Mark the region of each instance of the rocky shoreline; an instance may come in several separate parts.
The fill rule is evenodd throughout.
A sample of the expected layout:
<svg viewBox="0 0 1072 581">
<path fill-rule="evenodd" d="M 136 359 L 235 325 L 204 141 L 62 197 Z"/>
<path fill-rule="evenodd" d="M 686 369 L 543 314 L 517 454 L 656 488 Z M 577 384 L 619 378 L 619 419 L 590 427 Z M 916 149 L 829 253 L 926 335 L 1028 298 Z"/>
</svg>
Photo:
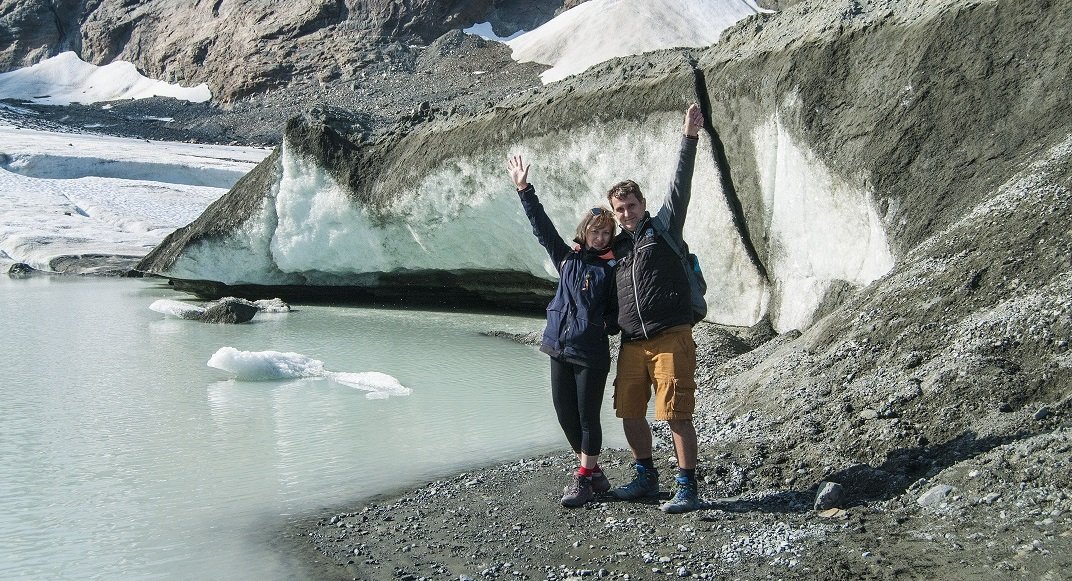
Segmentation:
<svg viewBox="0 0 1072 581">
<path fill-rule="evenodd" d="M 962 438 L 930 450 L 926 475 L 900 486 L 895 483 L 916 475 L 908 466 L 853 466 L 825 476 L 845 489 L 827 511 L 813 508 L 819 483 L 804 466 L 806 454 L 788 455 L 757 442 L 717 438 L 715 426 L 726 421 L 701 404 L 696 420 L 701 439 L 700 466 L 705 509 L 685 515 L 666 515 L 658 509 L 672 483 L 672 452 L 665 424 L 655 423 L 656 460 L 664 490 L 660 498 L 642 502 L 623 502 L 606 495 L 580 509 L 563 509 L 558 501 L 575 461 L 569 453 L 524 458 L 504 464 L 471 469 L 406 490 L 357 502 L 352 507 L 311 516 L 282 535 L 316 579 L 655 579 L 667 577 L 721 579 L 1062 579 L 1072 562 L 1071 428 L 1056 426 L 1054 411 L 1031 413 L 1019 434 L 998 438 Z M 717 383 L 753 368 L 770 352 L 799 340 L 799 332 L 774 336 L 761 330 L 727 329 L 701 323 L 695 332 L 700 352 L 701 402 L 709 399 Z M 614 484 L 631 478 L 629 451 L 606 450 L 601 461 Z M 757 337 L 767 341 L 736 357 L 731 352 Z"/>
<path fill-rule="evenodd" d="M 658 500 L 633 504 L 605 498 L 573 511 L 556 504 L 571 463 L 568 455 L 524 459 L 431 482 L 401 495 L 391 495 L 309 523 L 293 533 L 309 559 L 314 578 L 327 579 L 640 579 L 687 577 L 710 579 L 1063 579 L 1069 565 L 1072 533 L 1067 524 L 1068 498 L 1064 490 L 997 486 L 983 497 L 957 492 L 940 499 L 925 482 L 909 490 L 903 498 L 823 512 L 811 511 L 812 494 L 807 490 L 781 489 L 756 490 L 725 499 L 706 494 L 706 509 L 686 515 L 667 515 L 658 510 Z M 620 480 L 628 474 L 627 453 L 612 451 L 605 455 L 607 471 Z M 1068 449 L 1068 431 L 1026 445 Z M 1059 497 L 1062 508 L 1042 511 L 1037 505 Z M 1002 459 L 1019 457 L 1016 446 L 993 454 Z"/>
</svg>

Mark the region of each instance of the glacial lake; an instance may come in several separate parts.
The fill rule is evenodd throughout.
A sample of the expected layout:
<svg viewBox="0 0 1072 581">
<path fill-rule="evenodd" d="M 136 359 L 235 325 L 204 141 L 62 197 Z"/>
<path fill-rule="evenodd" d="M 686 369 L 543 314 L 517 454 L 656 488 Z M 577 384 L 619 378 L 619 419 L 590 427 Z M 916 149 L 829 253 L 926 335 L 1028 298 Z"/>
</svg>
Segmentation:
<svg viewBox="0 0 1072 581">
<path fill-rule="evenodd" d="M 166 317 L 147 308 L 155 299 L 188 299 L 156 280 L 49 277 L 20 279 L 0 278 L 0 347 L 5 357 L 0 402 L 0 576 L 4 579 L 301 579 L 305 573 L 290 551 L 281 550 L 281 533 L 296 522 L 342 509 L 369 497 L 508 459 L 567 449 L 552 410 L 546 356 L 531 347 L 479 334 L 488 330 L 524 332 L 542 329 L 540 318 L 466 313 L 299 305 L 289 314 L 260 314 L 248 325 L 214 325 Z M 393 376 L 412 391 L 411 395 L 368 400 L 365 392 L 321 377 L 246 383 L 205 364 L 224 345 L 247 351 L 296 352 L 322 361 L 328 370 L 342 372 L 378 371 Z M 607 394 L 603 411 L 606 446 L 625 446 Z"/>
</svg>

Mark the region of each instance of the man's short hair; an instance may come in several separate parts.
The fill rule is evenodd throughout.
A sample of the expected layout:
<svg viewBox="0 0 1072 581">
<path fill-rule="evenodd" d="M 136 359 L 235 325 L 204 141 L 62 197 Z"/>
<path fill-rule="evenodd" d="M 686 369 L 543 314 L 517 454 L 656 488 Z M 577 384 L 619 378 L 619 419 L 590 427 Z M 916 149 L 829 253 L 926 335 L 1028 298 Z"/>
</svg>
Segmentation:
<svg viewBox="0 0 1072 581">
<path fill-rule="evenodd" d="M 620 200 L 631 196 L 635 196 L 637 200 L 643 202 L 645 199 L 638 184 L 631 180 L 624 180 L 611 187 L 607 194 L 608 202 L 612 202 L 615 198 Z"/>
</svg>

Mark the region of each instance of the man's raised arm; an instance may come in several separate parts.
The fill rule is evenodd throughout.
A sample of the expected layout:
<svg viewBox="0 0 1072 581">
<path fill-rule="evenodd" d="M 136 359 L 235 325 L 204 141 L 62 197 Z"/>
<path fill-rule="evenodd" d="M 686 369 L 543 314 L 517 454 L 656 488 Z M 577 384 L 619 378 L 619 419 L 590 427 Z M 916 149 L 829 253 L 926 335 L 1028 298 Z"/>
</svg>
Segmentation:
<svg viewBox="0 0 1072 581">
<path fill-rule="evenodd" d="M 683 130 L 684 136 L 681 143 L 677 167 L 669 193 L 658 213 L 657 219 L 662 220 L 668 232 L 678 240 L 682 240 L 682 232 L 691 195 L 691 184 L 694 168 L 694 164 L 699 132 L 705 121 L 698 105 L 694 103 L 688 107 L 684 117 Z"/>
</svg>

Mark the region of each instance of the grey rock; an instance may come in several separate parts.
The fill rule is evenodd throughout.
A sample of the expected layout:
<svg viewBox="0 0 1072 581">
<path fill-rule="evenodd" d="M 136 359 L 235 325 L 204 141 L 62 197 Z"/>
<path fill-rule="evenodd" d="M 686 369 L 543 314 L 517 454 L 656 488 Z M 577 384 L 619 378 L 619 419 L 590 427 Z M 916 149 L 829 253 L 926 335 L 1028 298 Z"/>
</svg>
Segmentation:
<svg viewBox="0 0 1072 581">
<path fill-rule="evenodd" d="M 1038 421 L 1042 421 L 1052 416 L 1053 412 L 1052 408 L 1047 406 L 1043 406 L 1034 413 L 1033 418 Z"/>
<path fill-rule="evenodd" d="M 879 412 L 873 409 L 863 409 L 858 415 L 859 418 L 863 420 L 872 420 L 876 419 L 880 416 Z"/>
<path fill-rule="evenodd" d="M 953 486 L 941 484 L 931 488 L 917 499 L 917 503 L 921 506 L 930 507 L 937 505 L 944 501 L 944 500 L 953 489 Z"/>
<path fill-rule="evenodd" d="M 844 488 L 840 484 L 832 482 L 822 482 L 819 486 L 813 505 L 813 510 L 820 511 L 840 507 L 844 497 Z"/>
<path fill-rule="evenodd" d="M 205 312 L 200 316 L 202 322 L 235 324 L 249 322 L 258 312 L 258 308 L 248 301 L 231 297 L 226 297 L 206 306 Z"/>
<path fill-rule="evenodd" d="M 14 263 L 9 267 L 8 272 L 9 275 L 14 278 L 23 278 L 41 273 L 42 272 L 25 263 Z"/>
<path fill-rule="evenodd" d="M 487 336 L 507 339 L 521 344 L 533 346 L 539 346 L 542 341 L 542 332 L 536 331 L 525 333 L 512 333 L 504 331 L 495 330 L 491 331 L 482 332 L 482 334 Z"/>
</svg>

